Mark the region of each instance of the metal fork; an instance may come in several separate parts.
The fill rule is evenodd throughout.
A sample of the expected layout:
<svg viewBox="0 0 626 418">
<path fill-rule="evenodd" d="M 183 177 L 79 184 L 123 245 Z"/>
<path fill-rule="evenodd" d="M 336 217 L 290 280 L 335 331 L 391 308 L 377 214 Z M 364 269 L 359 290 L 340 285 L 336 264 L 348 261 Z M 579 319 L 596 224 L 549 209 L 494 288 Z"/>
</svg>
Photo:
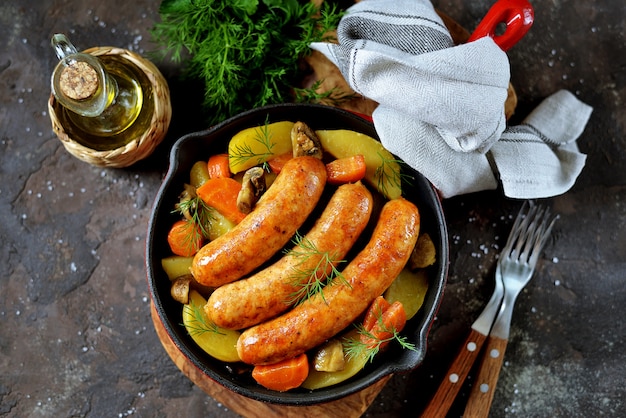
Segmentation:
<svg viewBox="0 0 626 418">
<path fill-rule="evenodd" d="M 551 217 L 548 209 L 525 202 L 516 219 L 506 245 L 502 252 L 497 266 L 496 275 L 500 275 L 504 286 L 504 297 L 498 314 L 485 344 L 485 353 L 467 402 L 464 417 L 487 417 L 490 409 L 508 341 L 512 314 L 515 301 L 520 292 L 530 280 L 533 275 L 540 253 L 558 216 Z"/>
<path fill-rule="evenodd" d="M 422 413 L 422 418 L 437 418 L 446 416 L 474 364 L 478 358 L 491 329 L 502 302 L 504 290 L 500 272 L 500 267 L 498 263 L 494 280 L 494 290 L 487 304 L 480 315 L 471 326 L 471 330 L 458 352 L 436 392 Z"/>
<path fill-rule="evenodd" d="M 508 337 L 508 326 L 502 333 L 502 328 L 506 324 L 510 324 L 511 311 L 517 294 L 523 285 L 519 286 L 515 296 L 509 296 L 509 300 L 503 305 L 502 301 L 504 296 L 503 271 L 507 271 L 509 265 L 515 261 L 514 254 L 519 254 L 523 245 L 532 246 L 532 232 L 543 240 L 535 247 L 531 247 L 527 250 L 536 249 L 532 263 L 528 262 L 530 279 L 542 246 L 549 233 L 556 218 L 546 226 L 548 214 L 546 210 L 532 206 L 530 211 L 526 214 L 528 205 L 527 201 L 522 207 L 517 217 L 497 265 L 494 280 L 494 291 L 489 301 L 480 315 L 472 325 L 470 332 L 450 366 L 445 378 L 423 412 L 421 416 L 425 418 L 441 417 L 447 414 L 471 369 L 481 353 L 482 347 L 492 331 L 495 336 L 507 341 Z M 499 323 L 500 331 L 492 328 L 501 306 L 508 306 L 508 314 L 501 313 Z M 543 224 L 538 224 L 537 219 L 542 219 L 542 213 L 546 220 Z M 518 256 L 517 261 L 529 259 L 528 257 Z M 509 319 L 504 319 L 507 314 Z M 494 348 L 489 346 L 489 351 Z M 509 291 L 512 289 L 509 283 Z M 497 380 L 497 372 L 495 378 Z"/>
</svg>

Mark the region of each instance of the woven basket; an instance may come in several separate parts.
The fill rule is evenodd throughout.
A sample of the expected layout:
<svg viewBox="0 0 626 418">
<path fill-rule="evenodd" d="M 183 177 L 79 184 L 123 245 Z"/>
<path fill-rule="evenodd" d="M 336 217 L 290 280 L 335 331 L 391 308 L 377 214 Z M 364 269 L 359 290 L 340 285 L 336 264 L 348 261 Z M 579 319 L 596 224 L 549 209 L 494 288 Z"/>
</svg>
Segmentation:
<svg viewBox="0 0 626 418">
<path fill-rule="evenodd" d="M 151 99 L 153 103 L 153 110 L 149 127 L 135 138 L 123 145 L 113 149 L 99 150 L 89 147 L 75 134 L 70 133 L 71 129 L 63 116 L 64 110 L 51 93 L 48 103 L 48 108 L 54 132 L 61 141 L 67 151 L 79 159 L 95 166 L 120 168 L 129 166 L 149 156 L 166 135 L 171 119 L 171 110 L 170 93 L 166 80 L 158 69 L 153 63 L 137 54 L 124 49 L 113 47 L 96 47 L 82 51 L 95 56 L 114 55 L 133 64 L 146 75 L 152 87 Z M 151 115 L 144 115 L 145 118 Z"/>
</svg>

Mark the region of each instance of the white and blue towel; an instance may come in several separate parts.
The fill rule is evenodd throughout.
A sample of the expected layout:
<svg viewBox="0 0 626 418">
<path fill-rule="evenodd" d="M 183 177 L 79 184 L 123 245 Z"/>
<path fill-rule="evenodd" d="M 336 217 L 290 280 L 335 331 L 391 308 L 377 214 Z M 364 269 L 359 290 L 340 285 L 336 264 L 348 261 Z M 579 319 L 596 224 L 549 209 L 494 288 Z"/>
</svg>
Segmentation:
<svg viewBox="0 0 626 418">
<path fill-rule="evenodd" d="M 520 125 L 507 127 L 504 109 L 510 77 L 510 67 L 507 55 L 488 37 L 466 44 L 455 46 L 447 28 L 428 0 L 363 0 L 348 9 L 337 29 L 337 43 L 314 43 L 310 47 L 321 52 L 337 66 L 353 90 L 379 104 L 372 115 L 375 127 L 383 145 L 431 181 L 443 198 L 484 190 L 496 189 L 500 182 L 507 197 L 524 199 L 541 198 L 562 194 L 571 188 L 584 167 L 586 156 L 578 151 L 576 140 L 584 130 L 592 109 L 567 91 L 562 90 L 547 98 Z"/>
</svg>

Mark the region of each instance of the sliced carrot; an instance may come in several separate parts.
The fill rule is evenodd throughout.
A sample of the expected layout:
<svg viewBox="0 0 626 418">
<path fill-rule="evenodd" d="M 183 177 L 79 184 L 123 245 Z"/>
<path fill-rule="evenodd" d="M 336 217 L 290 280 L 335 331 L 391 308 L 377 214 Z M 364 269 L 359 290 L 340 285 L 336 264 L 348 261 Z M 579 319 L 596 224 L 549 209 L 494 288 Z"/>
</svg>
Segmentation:
<svg viewBox="0 0 626 418">
<path fill-rule="evenodd" d="M 361 341 L 369 347 L 374 347 L 378 345 L 379 350 L 383 349 L 388 345 L 389 341 L 393 336 L 395 332 L 400 332 L 404 327 L 406 323 L 406 313 L 401 302 L 395 300 L 387 309 L 382 312 L 382 317 L 379 312 L 376 322 L 372 328 L 366 329 L 367 333 L 361 335 Z"/>
<path fill-rule="evenodd" d="M 375 299 L 367 310 L 363 320 L 363 328 L 367 331 L 371 330 L 382 315 L 384 311 L 388 309 L 391 304 L 381 295 Z"/>
<path fill-rule="evenodd" d="M 211 156 L 208 161 L 207 166 L 210 179 L 211 178 L 231 177 L 231 173 L 229 165 L 229 158 L 228 154 L 217 154 Z"/>
<path fill-rule="evenodd" d="M 359 154 L 348 157 L 340 158 L 332 161 L 326 164 L 327 176 L 327 183 L 337 185 L 337 184 L 352 183 L 360 180 L 364 178 L 366 173 L 366 164 L 364 156 Z"/>
<path fill-rule="evenodd" d="M 269 160 L 268 159 L 268 164 L 272 172 L 276 174 L 280 173 L 280 172 L 287 161 L 293 158 L 293 154 L 291 151 L 286 153 L 278 155 Z"/>
<path fill-rule="evenodd" d="M 241 188 L 241 184 L 233 178 L 227 177 L 219 177 L 215 178 L 211 178 L 196 190 L 197 195 L 209 206 L 216 210 L 225 217 L 237 224 L 247 215 L 237 209 L 237 197 Z"/>
<path fill-rule="evenodd" d="M 269 365 L 257 365 L 253 368 L 252 375 L 255 381 L 265 388 L 282 392 L 298 387 L 307 379 L 309 372 L 309 363 L 306 354 L 302 354 L 294 358 L 288 359 Z"/>
<path fill-rule="evenodd" d="M 199 251 L 204 242 L 200 227 L 192 222 L 185 220 L 180 220 L 175 222 L 168 233 L 167 240 L 171 250 L 176 255 L 186 257 L 192 256 Z"/>
</svg>

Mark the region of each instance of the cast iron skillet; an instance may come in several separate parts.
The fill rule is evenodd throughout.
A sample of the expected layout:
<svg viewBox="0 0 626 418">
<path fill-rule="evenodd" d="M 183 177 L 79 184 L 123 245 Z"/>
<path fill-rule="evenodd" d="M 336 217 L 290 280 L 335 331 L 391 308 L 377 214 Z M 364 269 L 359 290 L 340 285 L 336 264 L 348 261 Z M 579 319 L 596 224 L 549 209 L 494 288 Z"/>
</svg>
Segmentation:
<svg viewBox="0 0 626 418">
<path fill-rule="evenodd" d="M 426 352 L 427 335 L 442 298 L 448 270 L 448 243 L 446 225 L 438 196 L 430 183 L 420 174 L 406 167 L 406 173 L 414 177 L 410 185 L 404 185 L 403 196 L 416 203 L 420 211 L 422 231 L 428 231 L 437 247 L 437 263 L 430 268 L 429 275 L 431 282 L 422 308 L 407 324 L 403 332 L 418 347 L 416 351 L 405 350 L 394 344 L 353 378 L 341 384 L 312 391 L 302 389 L 281 393 L 265 389 L 252 380 L 249 373 L 239 374 L 233 373 L 232 367 L 207 355 L 193 342 L 182 325 L 182 306 L 170 296 L 169 280 L 161 268 L 161 259 L 170 255 L 166 239 L 168 229 L 178 217 L 172 211 L 185 182 L 189 182 L 189 171 L 195 162 L 218 152 L 225 152 L 230 138 L 239 131 L 246 128 L 285 120 L 305 122 L 314 129 L 350 129 L 378 138 L 373 125 L 362 118 L 347 111 L 322 105 L 283 104 L 264 107 L 245 112 L 204 131 L 187 134 L 178 140 L 171 151 L 169 170 L 154 201 L 147 235 L 146 250 L 147 275 L 152 299 L 159 317 L 165 329 L 178 349 L 200 370 L 210 378 L 234 392 L 259 401 L 288 405 L 310 405 L 332 401 L 354 393 L 371 385 L 383 377 L 392 373 L 409 371 L 417 367 L 423 360 Z"/>
</svg>

